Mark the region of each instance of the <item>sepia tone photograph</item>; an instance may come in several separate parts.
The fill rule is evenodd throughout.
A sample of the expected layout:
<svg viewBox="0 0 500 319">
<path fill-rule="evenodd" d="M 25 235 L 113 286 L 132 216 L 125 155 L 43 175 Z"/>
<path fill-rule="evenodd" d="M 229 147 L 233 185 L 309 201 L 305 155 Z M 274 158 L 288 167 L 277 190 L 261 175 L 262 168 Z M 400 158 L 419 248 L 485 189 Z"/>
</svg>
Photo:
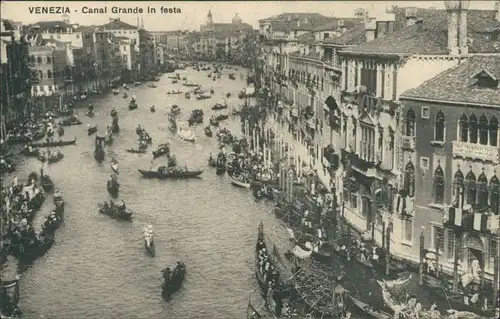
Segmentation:
<svg viewBox="0 0 500 319">
<path fill-rule="evenodd" d="M 55 319 L 268 319 L 288 318 L 345 319 L 490 319 L 500 318 L 500 1 L 453 1 L 102 1 L 1 1 L 0 140 L 1 207 L 0 214 L 0 318 Z"/>
</svg>

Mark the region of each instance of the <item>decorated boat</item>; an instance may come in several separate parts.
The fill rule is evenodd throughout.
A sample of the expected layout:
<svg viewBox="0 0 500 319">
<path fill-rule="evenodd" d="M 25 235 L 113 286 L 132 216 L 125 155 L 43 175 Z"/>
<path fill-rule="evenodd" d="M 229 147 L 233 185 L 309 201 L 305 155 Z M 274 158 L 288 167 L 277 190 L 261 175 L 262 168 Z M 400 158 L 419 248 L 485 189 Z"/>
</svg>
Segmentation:
<svg viewBox="0 0 500 319">
<path fill-rule="evenodd" d="M 110 163 L 110 166 L 113 172 L 117 174 L 119 173 L 119 169 L 118 162 L 114 161 Z"/>
<path fill-rule="evenodd" d="M 188 171 L 184 170 L 175 168 L 169 168 L 164 166 L 160 166 L 156 171 L 150 170 L 146 170 L 138 169 L 139 173 L 143 176 L 147 178 L 166 179 L 180 179 L 199 178 L 203 171 L 204 170 Z"/>
<path fill-rule="evenodd" d="M 196 140 L 196 136 L 193 130 L 187 126 L 185 126 L 177 125 L 177 133 L 179 137 L 183 140 L 191 142 L 195 142 Z"/>
<path fill-rule="evenodd" d="M 229 176 L 230 180 L 231 184 L 232 184 L 238 187 L 245 188 L 249 188 L 251 187 L 251 183 L 249 179 L 242 176 L 237 176 L 231 175 Z"/>
<path fill-rule="evenodd" d="M 40 179 L 41 179 L 41 185 L 44 190 L 44 191 L 48 192 L 53 190 L 54 188 L 54 183 L 51 179 L 50 176 L 43 174 L 45 175 L 42 175 Z"/>
<path fill-rule="evenodd" d="M 212 97 L 212 94 L 209 92 L 200 92 L 196 97 L 197 100 L 201 100 L 208 99 Z"/>
<path fill-rule="evenodd" d="M 183 91 L 176 89 L 174 90 L 167 91 L 167 94 L 170 95 L 176 95 L 184 93 Z"/>
<path fill-rule="evenodd" d="M 138 107 L 137 103 L 135 99 L 131 99 L 129 102 L 128 108 L 130 109 L 128 110 L 134 110 L 138 108 Z"/>
<path fill-rule="evenodd" d="M 46 142 L 34 143 L 31 144 L 31 147 L 35 148 L 46 147 L 58 147 L 63 146 L 74 145 L 75 144 L 77 139 L 76 140 L 76 136 L 73 140 L 63 141 L 64 140 Z"/>
<path fill-rule="evenodd" d="M 155 251 L 154 234 L 154 230 L 152 224 L 149 224 L 144 227 L 143 232 L 144 236 L 145 248 L 148 253 L 151 257 L 155 257 Z"/>
</svg>

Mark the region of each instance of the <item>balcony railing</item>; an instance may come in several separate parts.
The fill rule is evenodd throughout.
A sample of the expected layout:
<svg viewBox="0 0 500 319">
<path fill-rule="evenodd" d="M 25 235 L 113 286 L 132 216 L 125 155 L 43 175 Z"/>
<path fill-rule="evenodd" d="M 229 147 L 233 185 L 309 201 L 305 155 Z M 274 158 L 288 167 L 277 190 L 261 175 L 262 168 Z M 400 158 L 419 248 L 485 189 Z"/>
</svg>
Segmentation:
<svg viewBox="0 0 500 319">
<path fill-rule="evenodd" d="M 494 233 L 499 230 L 499 215 L 495 215 L 490 213 L 476 212 L 472 210 L 464 210 L 460 208 L 456 207 L 450 207 L 444 212 L 443 216 L 444 220 L 443 221 L 445 225 L 462 227 L 469 231 L 473 231 L 485 233 L 489 232 Z"/>
<path fill-rule="evenodd" d="M 402 149 L 405 150 L 414 151 L 415 149 L 415 137 L 409 136 L 402 136 Z"/>
<path fill-rule="evenodd" d="M 465 142 L 453 141 L 453 156 L 471 159 L 476 159 L 491 162 L 497 164 L 499 163 L 499 156 L 500 152 L 498 146 L 493 146 L 477 144 L 469 143 Z"/>
</svg>

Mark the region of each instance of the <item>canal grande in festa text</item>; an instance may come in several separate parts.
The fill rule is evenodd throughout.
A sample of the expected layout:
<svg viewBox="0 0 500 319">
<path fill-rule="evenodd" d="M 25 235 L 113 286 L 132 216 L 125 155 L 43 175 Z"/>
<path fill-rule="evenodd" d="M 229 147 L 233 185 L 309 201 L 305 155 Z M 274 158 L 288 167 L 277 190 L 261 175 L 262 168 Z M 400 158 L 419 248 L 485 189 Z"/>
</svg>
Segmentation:
<svg viewBox="0 0 500 319">
<path fill-rule="evenodd" d="M 448 16 L 451 31 L 454 13 L 462 17 L 470 1 L 451 1 L 442 9 L 393 8 L 372 19 L 374 9 L 354 8 L 350 18 L 298 12 L 269 14 L 258 16 L 259 31 L 236 14 L 229 23 L 214 23 L 215 9 L 209 6 L 198 31 L 147 31 L 139 14 L 135 26 L 124 16 L 88 27 L 71 21 L 70 17 L 25 23 L 2 19 L 2 108 L 1 145 L 2 203 L 0 225 L 0 318 L 342 318 L 498 318 L 498 223 L 500 191 L 496 177 L 498 158 L 491 154 L 481 165 L 481 171 L 490 178 L 487 194 L 479 187 L 473 193 L 481 212 L 471 200 L 471 186 L 455 189 L 451 205 L 444 205 L 445 195 L 440 198 L 442 236 L 434 228 L 439 223 L 421 225 L 414 243 L 417 253 L 401 253 L 401 246 L 409 246 L 407 232 L 398 228 L 416 220 L 415 167 L 411 176 L 407 168 L 400 186 L 387 166 L 390 151 L 393 159 L 419 147 L 393 141 L 415 135 L 416 115 L 399 128 L 393 104 L 386 110 L 382 98 L 390 84 L 371 86 L 364 73 L 383 67 L 364 69 L 355 77 L 349 55 L 338 42 L 361 50 L 391 39 L 392 33 L 422 32 L 420 17 Z M 481 83 L 494 81 L 500 58 L 469 55 L 467 60 L 445 72 L 465 67 Z M 498 114 L 486 108 L 479 122 L 488 121 L 488 132 L 475 137 L 486 147 L 499 145 Z M 500 24 L 500 1 L 482 13 L 483 24 Z M 357 142 L 350 120 L 362 122 L 359 153 L 351 147 L 350 134 Z M 489 241 L 487 256 L 469 243 L 475 236 Z M 379 126 L 380 137 L 366 133 L 368 117 L 372 127 Z M 363 42 L 355 42 L 348 33 L 366 31 Z M 487 88 L 497 101 L 496 110 L 500 109 L 500 89 Z M 297 37 L 280 34 L 284 23 Z M 371 25 L 385 35 L 370 37 Z M 416 23 L 397 25 L 398 16 Z M 457 60 L 451 48 L 445 61 Z M 383 81 L 386 77 L 371 73 L 368 77 Z M 182 12 L 204 3 L 181 6 Z M 137 6 L 116 4 L 126 11 Z M 352 213 L 361 205 L 363 217 Z M 377 105 L 364 101 L 377 96 Z M 367 177 L 378 180 L 367 187 Z M 474 11 L 469 9 L 469 20 L 475 20 Z M 366 212 L 377 206 L 374 217 Z M 465 239 L 450 241 L 451 234 Z M 26 12 L 36 10 L 26 4 Z"/>
</svg>

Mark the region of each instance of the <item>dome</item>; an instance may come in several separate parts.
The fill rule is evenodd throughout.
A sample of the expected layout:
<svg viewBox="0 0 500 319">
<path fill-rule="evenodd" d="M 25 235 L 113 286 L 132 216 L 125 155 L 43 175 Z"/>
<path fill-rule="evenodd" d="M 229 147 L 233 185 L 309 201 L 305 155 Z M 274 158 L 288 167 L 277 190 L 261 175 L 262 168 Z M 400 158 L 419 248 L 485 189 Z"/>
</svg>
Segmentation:
<svg viewBox="0 0 500 319">
<path fill-rule="evenodd" d="M 238 16 L 238 13 L 236 13 L 232 21 L 233 24 L 238 24 L 242 23 L 242 19 Z"/>
</svg>

